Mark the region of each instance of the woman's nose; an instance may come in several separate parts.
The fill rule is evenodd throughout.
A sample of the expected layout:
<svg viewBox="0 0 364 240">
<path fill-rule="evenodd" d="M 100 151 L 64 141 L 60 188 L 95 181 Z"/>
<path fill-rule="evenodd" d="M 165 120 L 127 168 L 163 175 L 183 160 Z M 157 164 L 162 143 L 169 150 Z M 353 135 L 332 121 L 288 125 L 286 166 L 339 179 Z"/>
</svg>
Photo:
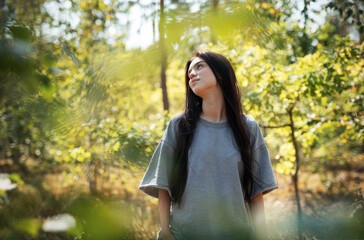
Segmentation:
<svg viewBox="0 0 364 240">
<path fill-rule="evenodd" d="M 189 73 L 189 78 L 191 79 L 193 78 L 191 77 L 196 75 L 194 70 L 191 70 L 190 75 Z"/>
</svg>

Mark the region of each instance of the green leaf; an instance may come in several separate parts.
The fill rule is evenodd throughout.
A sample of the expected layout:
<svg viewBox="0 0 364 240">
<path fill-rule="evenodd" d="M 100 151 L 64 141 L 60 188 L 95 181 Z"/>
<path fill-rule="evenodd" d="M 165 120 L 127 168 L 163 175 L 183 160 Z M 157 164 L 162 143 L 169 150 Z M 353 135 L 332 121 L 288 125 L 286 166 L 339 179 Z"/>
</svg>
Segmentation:
<svg viewBox="0 0 364 240">
<path fill-rule="evenodd" d="M 26 219 L 22 219 L 15 222 L 13 222 L 13 224 L 14 228 L 22 232 L 24 232 L 32 236 L 32 237 L 36 237 L 37 236 L 42 224 L 41 224 L 40 220 L 33 218 L 30 218 Z"/>
</svg>

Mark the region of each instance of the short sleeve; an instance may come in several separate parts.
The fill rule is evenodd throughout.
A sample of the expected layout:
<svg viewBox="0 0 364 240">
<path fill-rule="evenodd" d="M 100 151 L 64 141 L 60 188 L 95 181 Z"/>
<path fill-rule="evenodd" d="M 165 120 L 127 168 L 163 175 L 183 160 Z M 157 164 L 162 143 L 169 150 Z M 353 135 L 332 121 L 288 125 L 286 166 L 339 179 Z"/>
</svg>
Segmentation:
<svg viewBox="0 0 364 240">
<path fill-rule="evenodd" d="M 276 180 L 273 170 L 269 155 L 267 146 L 266 145 L 259 126 L 257 122 L 254 119 L 255 125 L 252 130 L 253 137 L 253 157 L 255 160 L 253 166 L 253 173 L 257 181 L 253 185 L 253 189 L 250 195 L 250 199 L 254 198 L 258 194 L 262 192 L 264 195 L 279 187 Z"/>
<path fill-rule="evenodd" d="M 167 190 L 171 198 L 171 191 L 169 185 L 169 181 L 171 174 L 172 168 L 177 156 L 175 148 L 176 140 L 176 128 L 175 117 L 173 117 L 169 123 L 164 133 L 162 138 L 154 152 L 150 161 L 147 169 L 142 179 L 138 189 L 149 195 L 153 197 L 158 198 L 158 193 L 159 189 Z"/>
</svg>

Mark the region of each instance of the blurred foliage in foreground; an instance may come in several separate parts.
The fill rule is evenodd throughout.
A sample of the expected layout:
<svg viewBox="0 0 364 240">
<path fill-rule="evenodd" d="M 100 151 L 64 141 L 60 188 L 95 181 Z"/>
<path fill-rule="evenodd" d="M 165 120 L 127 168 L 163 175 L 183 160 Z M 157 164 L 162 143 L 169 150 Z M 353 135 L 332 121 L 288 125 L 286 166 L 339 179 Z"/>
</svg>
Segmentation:
<svg viewBox="0 0 364 240">
<path fill-rule="evenodd" d="M 18 179 L 10 184 L 18 185 L 18 189 L 10 189 L 3 191 L 1 196 L 0 221 L 1 225 L 0 232 L 1 239 L 88 239 L 94 240 L 103 239 L 107 240 L 120 239 L 155 239 L 153 232 L 146 224 L 151 220 L 150 208 L 139 200 L 111 198 L 101 194 L 93 195 L 78 193 L 69 193 L 57 195 L 50 191 L 24 183 L 15 175 L 0 175 L 0 185 L 3 190 L 6 185 L 3 179 Z M 363 227 L 364 216 L 363 209 L 364 199 L 359 199 L 356 207 L 358 211 L 354 211 L 350 215 L 346 212 L 349 202 L 340 209 L 329 213 L 316 212 L 312 214 L 305 214 L 302 228 L 306 239 L 360 239 L 364 233 Z M 292 213 L 275 220 L 268 226 L 271 239 L 295 239 L 295 230 L 296 216 Z M 41 184 L 39 177 L 37 184 Z M 361 196 L 361 192 L 356 196 Z"/>
<path fill-rule="evenodd" d="M 162 59 L 157 41 L 146 49 L 125 49 L 123 34 L 107 35 L 112 28 L 121 29 L 117 13 L 127 16 L 132 5 L 137 3 L 118 1 L 0 1 L 0 173 L 7 173 L 0 176 L 0 239 L 154 239 L 159 226 L 156 200 L 143 195 L 136 190 L 142 174 L 171 116 L 184 108 L 184 65 L 194 49 L 210 50 L 222 53 L 233 63 L 242 92 L 242 102 L 246 113 L 256 118 L 263 130 L 273 163 L 282 188 L 266 199 L 274 199 L 266 206 L 287 213 L 269 220 L 272 239 L 296 239 L 295 207 L 290 207 L 293 190 L 289 178 L 295 171 L 297 156 L 301 159 L 300 172 L 310 176 L 301 182 L 303 213 L 302 231 L 306 239 L 345 238 L 361 238 L 363 234 L 363 159 L 363 127 L 364 123 L 363 84 L 364 51 L 362 23 L 362 5 L 357 0 L 345 5 L 333 0 L 323 10 L 340 9 L 327 16 L 325 23 L 313 33 L 296 22 L 285 21 L 291 16 L 294 3 L 285 1 L 231 3 L 222 1 L 214 8 L 207 2 L 202 3 L 198 14 L 191 12 L 189 2 L 177 1 L 167 6 L 165 26 L 166 30 L 167 86 L 170 105 L 170 112 L 162 112 L 162 95 L 159 78 Z M 359 29 L 360 41 L 354 41 L 347 36 L 351 28 Z M 76 14 L 81 22 L 75 27 L 67 20 Z M 57 31 L 63 33 L 52 37 L 50 33 Z M 326 205 L 337 211 L 324 211 Z M 351 25 L 349 16 L 356 17 Z M 292 142 L 292 135 L 297 143 L 296 147 Z M 307 17 L 305 8 L 301 14 Z"/>
</svg>

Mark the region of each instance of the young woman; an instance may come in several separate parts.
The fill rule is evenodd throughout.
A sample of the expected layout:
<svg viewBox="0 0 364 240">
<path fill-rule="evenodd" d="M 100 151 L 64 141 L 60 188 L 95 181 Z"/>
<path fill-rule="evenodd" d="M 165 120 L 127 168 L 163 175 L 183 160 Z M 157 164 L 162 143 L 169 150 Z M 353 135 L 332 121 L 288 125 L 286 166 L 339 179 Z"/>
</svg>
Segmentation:
<svg viewBox="0 0 364 240">
<path fill-rule="evenodd" d="M 220 54 L 211 52 L 196 52 L 187 63 L 185 71 L 186 93 L 185 111 L 173 116 L 170 121 L 158 146 L 155 151 L 139 187 L 145 193 L 159 199 L 159 206 L 161 229 L 158 235 L 158 239 L 167 240 L 172 239 L 239 239 L 266 238 L 266 231 L 264 210 L 263 195 L 278 187 L 271 164 L 267 148 L 259 127 L 254 118 L 242 113 L 241 99 L 235 74 L 231 64 L 225 57 Z"/>
</svg>

